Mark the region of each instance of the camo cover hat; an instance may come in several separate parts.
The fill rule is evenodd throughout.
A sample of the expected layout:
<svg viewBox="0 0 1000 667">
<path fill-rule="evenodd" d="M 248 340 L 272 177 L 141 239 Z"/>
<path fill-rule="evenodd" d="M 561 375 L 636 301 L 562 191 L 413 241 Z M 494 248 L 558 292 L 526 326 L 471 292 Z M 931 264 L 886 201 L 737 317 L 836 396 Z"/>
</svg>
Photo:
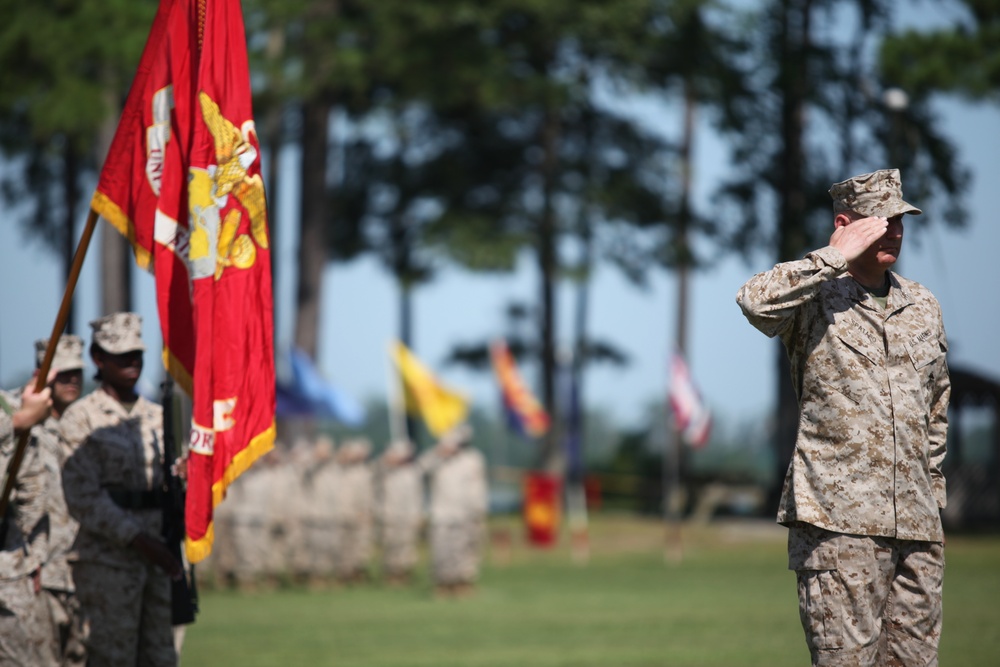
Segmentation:
<svg viewBox="0 0 1000 667">
<path fill-rule="evenodd" d="M 366 459 L 371 450 L 371 443 L 367 438 L 361 437 L 357 437 L 346 440 L 337 451 L 338 457 L 342 462 L 351 463 L 362 461 Z"/>
<path fill-rule="evenodd" d="M 901 180 L 899 169 L 885 169 L 853 177 L 832 186 L 829 193 L 833 199 L 833 212 L 854 211 L 863 215 L 884 217 L 888 218 L 903 214 L 921 215 L 922 211 L 902 199 Z"/>
<path fill-rule="evenodd" d="M 84 369 L 83 355 L 84 340 L 78 336 L 70 334 L 63 334 L 58 341 L 52 362 L 51 369 L 59 372 Z M 35 341 L 36 361 L 36 367 L 41 367 L 49 341 L 48 337 Z"/>
<path fill-rule="evenodd" d="M 406 439 L 398 439 L 391 442 L 383 453 L 383 457 L 389 460 L 396 460 L 400 461 L 408 459 L 414 454 L 415 450 L 414 444 L 410 441 Z"/>
<path fill-rule="evenodd" d="M 94 331 L 92 339 L 95 344 L 105 351 L 111 354 L 122 354 L 138 350 L 142 351 L 146 349 L 141 338 L 141 328 L 142 318 L 137 314 L 129 312 L 117 312 L 92 321 L 90 325 Z"/>
<path fill-rule="evenodd" d="M 473 430 L 471 426 L 466 423 L 460 423 L 441 436 L 440 440 L 440 444 L 447 448 L 456 448 L 470 442 L 473 435 Z"/>
</svg>

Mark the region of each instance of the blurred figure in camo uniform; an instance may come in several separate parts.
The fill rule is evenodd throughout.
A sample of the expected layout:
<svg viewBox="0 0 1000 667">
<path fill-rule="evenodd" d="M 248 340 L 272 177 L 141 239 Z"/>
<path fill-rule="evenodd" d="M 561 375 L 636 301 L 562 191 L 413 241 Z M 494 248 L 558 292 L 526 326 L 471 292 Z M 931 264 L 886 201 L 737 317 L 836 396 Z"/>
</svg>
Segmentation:
<svg viewBox="0 0 1000 667">
<path fill-rule="evenodd" d="M 53 629 L 42 587 L 41 570 L 49 552 L 49 536 L 48 499 L 56 480 L 46 462 L 38 437 L 30 437 L 2 521 L 3 534 L 0 543 L 0 667 L 27 667 L 57 665 L 51 646 Z M 0 467 L 4 472 L 4 481 L 19 438 L 26 432 L 33 433 L 48 418 L 52 406 L 51 389 L 47 386 L 35 393 L 33 380 L 18 394 L 0 391 Z"/>
<path fill-rule="evenodd" d="M 435 446 L 421 457 L 420 466 L 430 477 L 430 535 L 431 571 L 436 593 L 441 596 L 463 596 L 472 592 L 479 573 L 487 512 L 488 495 L 484 455 L 471 446 L 472 430 L 467 424 L 461 424 L 445 434 Z"/>
<path fill-rule="evenodd" d="M 33 430 L 33 434 L 38 440 L 43 458 L 54 483 L 46 496 L 50 527 L 49 551 L 41 573 L 41 583 L 50 614 L 52 637 L 49 645 L 54 662 L 65 667 L 83 667 L 86 663 L 86 628 L 73 582 L 68 556 L 77 533 L 77 523 L 69 516 L 62 488 L 62 476 L 61 469 L 66 453 L 61 444 L 59 419 L 69 406 L 80 397 L 83 383 L 83 339 L 74 335 L 62 335 L 58 340 L 51 366 L 56 373 L 50 385 L 52 392 L 52 410 L 48 418 Z M 48 338 L 35 341 L 36 368 L 40 368 L 44 360 Z"/>
<path fill-rule="evenodd" d="M 423 481 L 421 472 L 414 460 L 414 445 L 408 440 L 393 441 L 378 460 L 376 475 L 377 500 L 376 513 L 383 574 L 386 582 L 393 585 L 409 583 L 418 560 L 418 542 L 423 513 Z"/>
<path fill-rule="evenodd" d="M 334 540 L 334 571 L 339 584 L 349 584 L 364 581 L 368 576 L 368 566 L 372 551 L 374 495 L 372 470 L 366 461 L 372 447 L 366 438 L 355 438 L 346 441 L 337 451 L 335 475 L 329 480 L 335 533 Z"/>
<path fill-rule="evenodd" d="M 334 576 L 335 529 L 336 515 L 334 510 L 336 480 L 340 476 L 334 458 L 334 441 L 326 436 L 319 436 L 310 450 L 307 463 L 301 473 L 301 503 L 300 507 L 301 543 L 296 553 L 295 568 L 298 580 L 311 588 L 317 589 L 324 588 L 333 582 Z"/>
</svg>

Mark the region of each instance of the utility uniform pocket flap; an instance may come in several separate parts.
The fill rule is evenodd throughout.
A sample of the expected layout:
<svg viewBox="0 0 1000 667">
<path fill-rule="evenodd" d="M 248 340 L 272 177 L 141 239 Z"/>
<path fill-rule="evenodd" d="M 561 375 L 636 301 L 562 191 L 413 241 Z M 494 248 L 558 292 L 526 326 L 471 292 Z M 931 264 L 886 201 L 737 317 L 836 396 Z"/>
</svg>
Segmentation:
<svg viewBox="0 0 1000 667">
<path fill-rule="evenodd" d="M 831 543 L 816 544 L 812 549 L 790 550 L 789 555 L 789 570 L 800 571 L 832 571 L 838 569 L 838 550 L 835 544 Z"/>
</svg>

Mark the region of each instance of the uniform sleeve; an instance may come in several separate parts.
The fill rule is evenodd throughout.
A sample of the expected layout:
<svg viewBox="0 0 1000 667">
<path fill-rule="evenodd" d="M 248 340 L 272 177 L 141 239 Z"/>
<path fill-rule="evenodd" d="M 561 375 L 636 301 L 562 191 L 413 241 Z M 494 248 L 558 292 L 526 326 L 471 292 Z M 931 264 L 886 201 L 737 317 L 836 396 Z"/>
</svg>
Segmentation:
<svg viewBox="0 0 1000 667">
<path fill-rule="evenodd" d="M 19 469 L 15 485 L 9 500 L 9 520 L 4 544 L 0 546 L 0 579 L 24 575 L 40 567 L 48 552 L 49 524 L 47 518 L 46 498 L 48 494 L 48 484 L 52 481 L 39 456 L 36 443 L 31 443 L 26 452 Z M 14 448 L 14 439 L 10 435 L 0 448 L 0 470 L 6 471 L 12 457 Z"/>
<path fill-rule="evenodd" d="M 946 357 L 948 348 L 943 323 L 940 327 L 939 343 L 942 351 L 940 367 L 935 373 L 931 394 L 928 431 L 929 443 L 929 471 L 933 491 L 938 507 L 943 509 L 947 502 L 946 482 L 942 469 L 946 453 L 948 422 L 948 410 L 951 392 L 951 386 Z"/>
<path fill-rule="evenodd" d="M 470 464 L 469 494 L 470 506 L 470 510 L 477 516 L 481 516 L 486 514 L 488 509 L 488 490 L 486 480 L 485 460 L 477 451 L 475 456 L 471 457 Z"/>
<path fill-rule="evenodd" d="M 440 466 L 443 460 L 436 447 L 431 447 L 417 458 L 414 464 L 421 474 L 428 474 Z"/>
<path fill-rule="evenodd" d="M 758 273 L 739 289 L 736 300 L 749 322 L 756 328 L 769 337 L 783 334 L 792 324 L 799 308 L 817 295 L 822 284 L 845 273 L 847 269 L 847 262 L 841 252 L 830 246 L 808 253 L 804 259 L 779 264 L 769 271 Z"/>
<path fill-rule="evenodd" d="M 0 443 L 4 443 L 13 437 L 13 425 L 12 416 L 15 408 L 11 401 L 11 396 L 6 392 L 0 391 Z"/>
<path fill-rule="evenodd" d="M 72 405 L 65 412 L 59 422 L 59 436 L 61 448 L 60 456 L 62 464 L 77 449 L 81 446 L 92 429 L 85 410 L 80 409 L 78 405 Z"/>
</svg>

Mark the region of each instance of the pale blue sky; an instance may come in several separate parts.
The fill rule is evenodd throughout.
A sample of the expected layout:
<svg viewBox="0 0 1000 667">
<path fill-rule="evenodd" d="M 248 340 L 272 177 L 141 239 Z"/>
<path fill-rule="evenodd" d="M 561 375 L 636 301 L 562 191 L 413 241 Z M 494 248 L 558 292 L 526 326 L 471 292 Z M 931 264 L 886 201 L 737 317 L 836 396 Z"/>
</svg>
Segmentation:
<svg viewBox="0 0 1000 667">
<path fill-rule="evenodd" d="M 972 105 L 944 99 L 939 104 L 946 134 L 954 139 L 974 179 L 968 200 L 970 226 L 964 231 L 950 231 L 940 225 L 906 236 L 900 263 L 901 273 L 929 287 L 941 302 L 951 345 L 951 363 L 974 369 L 1000 381 L 1000 297 L 995 289 L 1000 285 L 998 194 L 1000 190 L 1000 106 Z M 752 273 L 769 268 L 774 261 L 761 255 L 750 266 L 735 257 L 693 277 L 689 337 L 690 369 L 715 412 L 737 419 L 765 419 L 773 402 L 776 344 L 748 326 L 733 299 L 738 288 Z M 589 373 L 586 389 L 587 403 L 609 410 L 623 426 L 638 426 L 646 404 L 665 401 L 668 355 L 673 346 L 676 284 L 673 276 L 659 272 L 644 293 L 628 285 L 613 268 L 606 267 L 597 272 L 589 324 L 594 335 L 613 341 L 632 355 L 633 363 L 626 369 L 600 368 Z M 319 365 L 322 374 L 356 397 L 384 396 L 387 379 L 387 345 L 397 331 L 396 289 L 388 276 L 369 259 L 346 265 L 330 265 L 325 274 Z M 62 294 L 60 261 L 0 211 L 0 386 L 9 387 L 32 368 L 32 342 L 50 332 Z M 447 271 L 415 296 L 415 346 L 419 357 L 438 368 L 452 344 L 499 335 L 504 329 L 503 306 L 510 301 L 535 302 L 539 286 L 529 257 L 524 259 L 514 275 L 487 277 Z M 296 216 L 290 209 L 278 213 L 281 276 L 275 291 L 279 316 L 278 345 L 287 345 L 291 338 L 293 285 L 289 276 L 294 251 Z M 150 344 L 146 377 L 155 382 L 159 373 L 159 336 L 151 277 L 136 270 L 137 310 L 145 317 L 144 334 Z M 85 264 L 78 292 L 77 330 L 89 338 L 88 321 L 98 316 L 96 268 L 101 257 L 96 242 Z M 450 367 L 440 373 L 446 382 L 469 393 L 478 405 L 496 410 L 496 393 L 491 377 Z M 703 131 L 697 147 L 696 184 L 707 191 L 727 159 L 723 145 Z M 569 342 L 573 298 L 568 286 L 560 293 L 559 332 L 561 342 Z M 933 204 L 915 200 L 931 218 L 939 215 Z M 281 203 L 293 202 L 293 191 L 279 193 Z M 528 381 L 536 385 L 535 368 L 524 368 Z M 295 160 L 288 159 L 281 168 L 294 174 Z"/>
<path fill-rule="evenodd" d="M 928 286 L 941 300 L 952 349 L 952 363 L 974 368 L 1000 381 L 1000 346 L 996 343 L 1000 324 L 1000 260 L 996 259 L 1000 233 L 995 196 L 1000 185 L 1000 108 L 949 103 L 944 106 L 948 132 L 955 138 L 975 178 L 969 199 L 970 227 L 958 233 L 940 226 L 907 236 L 901 258 L 902 273 Z M 771 267 L 772 261 L 762 257 L 750 266 L 737 259 L 726 260 L 710 273 L 696 274 L 692 282 L 690 345 L 690 366 L 706 398 L 717 412 L 738 418 L 763 417 L 773 401 L 775 345 L 746 323 L 733 299 L 738 288 L 752 273 Z M 594 334 L 614 341 L 634 357 L 627 369 L 600 368 L 588 374 L 587 402 L 610 410 L 623 425 L 636 426 L 646 403 L 664 400 L 667 363 L 675 329 L 674 276 L 658 273 L 645 293 L 630 287 L 612 268 L 602 268 L 595 281 L 590 325 Z M 329 266 L 325 275 L 319 369 L 343 389 L 359 397 L 384 396 L 387 374 L 385 347 L 396 331 L 396 289 L 388 276 L 369 260 Z M 415 295 L 415 336 L 417 352 L 429 365 L 438 366 L 453 343 L 477 340 L 503 332 L 503 305 L 512 300 L 533 301 L 538 288 L 535 273 L 527 259 L 513 276 L 484 277 L 449 271 Z M 32 340 L 48 334 L 58 308 L 62 288 L 58 260 L 36 241 L 26 242 L 21 229 L 5 219 L 0 225 L 0 278 L 3 319 L 0 323 L 0 385 L 9 386 L 32 367 Z M 86 322 L 97 316 L 96 281 L 99 247 L 95 245 L 87 259 L 78 292 L 77 329 L 89 333 Z M 491 377 L 454 368 L 442 370 L 442 379 L 469 393 L 478 404 L 493 410 L 496 400 Z M 155 348 L 159 340 L 150 276 L 137 272 L 137 290 L 147 338 Z M 276 338 L 281 345 L 290 342 L 292 285 L 284 271 L 276 290 L 280 323 Z M 707 180 L 720 148 L 706 138 L 700 152 L 696 177 Z M 572 310 L 571 293 L 561 292 L 560 337 L 568 342 Z M 290 271 L 293 235 L 286 231 L 278 239 L 283 249 L 282 268 Z M 147 361 L 149 379 L 154 379 L 160 361 L 152 351 Z M 277 221 L 285 231 L 294 227 L 291 214 Z M 528 379 L 535 384 L 534 368 L 525 368 Z M 934 217 L 934 207 L 915 201 Z"/>
</svg>

